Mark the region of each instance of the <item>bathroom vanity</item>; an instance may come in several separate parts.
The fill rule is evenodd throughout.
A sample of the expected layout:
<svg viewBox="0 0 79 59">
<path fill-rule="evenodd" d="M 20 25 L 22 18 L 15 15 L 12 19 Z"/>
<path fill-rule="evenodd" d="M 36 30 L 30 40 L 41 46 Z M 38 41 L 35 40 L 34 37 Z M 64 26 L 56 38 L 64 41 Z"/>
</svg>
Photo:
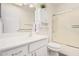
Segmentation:
<svg viewBox="0 0 79 59">
<path fill-rule="evenodd" d="M 1 34 L 0 37 L 0 56 L 46 56 L 47 54 L 47 46 L 48 40 L 47 39 L 48 37 L 43 35 L 35 34 L 31 35 L 28 33 L 17 33 L 15 34 L 14 32 L 13 34 L 9 35 L 11 34 Z"/>
</svg>

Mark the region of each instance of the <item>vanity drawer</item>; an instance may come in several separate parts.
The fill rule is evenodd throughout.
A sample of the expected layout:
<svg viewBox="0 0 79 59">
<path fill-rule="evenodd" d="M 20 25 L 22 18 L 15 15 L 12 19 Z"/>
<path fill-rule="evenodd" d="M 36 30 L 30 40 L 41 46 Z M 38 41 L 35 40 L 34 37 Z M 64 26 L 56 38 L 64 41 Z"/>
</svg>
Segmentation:
<svg viewBox="0 0 79 59">
<path fill-rule="evenodd" d="M 3 56 L 26 56 L 28 53 L 28 46 L 26 44 L 25 46 L 21 46 L 21 47 L 14 48 L 10 50 L 5 51 L 0 54 Z"/>
<path fill-rule="evenodd" d="M 31 43 L 30 42 L 29 48 L 29 52 L 31 52 L 37 49 L 41 48 L 41 47 L 46 45 L 47 47 L 47 41 L 48 43 L 47 39 L 43 39 L 43 40 L 38 41 Z"/>
</svg>

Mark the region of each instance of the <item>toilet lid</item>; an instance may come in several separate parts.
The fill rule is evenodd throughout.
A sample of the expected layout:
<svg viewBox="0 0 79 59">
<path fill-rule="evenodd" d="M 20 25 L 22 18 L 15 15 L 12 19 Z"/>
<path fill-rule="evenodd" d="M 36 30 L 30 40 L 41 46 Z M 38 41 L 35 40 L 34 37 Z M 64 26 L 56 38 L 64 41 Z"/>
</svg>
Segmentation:
<svg viewBox="0 0 79 59">
<path fill-rule="evenodd" d="M 60 44 L 54 42 L 50 42 L 48 45 L 48 47 L 59 49 L 61 46 Z"/>
</svg>

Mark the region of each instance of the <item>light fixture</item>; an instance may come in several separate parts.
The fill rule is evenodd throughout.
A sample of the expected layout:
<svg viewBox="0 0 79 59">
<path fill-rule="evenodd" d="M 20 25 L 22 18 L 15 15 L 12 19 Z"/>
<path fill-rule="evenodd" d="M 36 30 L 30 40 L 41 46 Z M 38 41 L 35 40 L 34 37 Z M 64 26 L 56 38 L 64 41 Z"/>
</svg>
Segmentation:
<svg viewBox="0 0 79 59">
<path fill-rule="evenodd" d="M 34 7 L 34 4 L 30 3 L 15 3 L 16 5 L 21 6 L 32 8 Z"/>
<path fill-rule="evenodd" d="M 19 6 L 23 6 L 23 4 L 21 3 L 14 3 Z"/>
<path fill-rule="evenodd" d="M 29 4 L 29 7 L 32 8 L 35 6 L 33 4 Z"/>
</svg>

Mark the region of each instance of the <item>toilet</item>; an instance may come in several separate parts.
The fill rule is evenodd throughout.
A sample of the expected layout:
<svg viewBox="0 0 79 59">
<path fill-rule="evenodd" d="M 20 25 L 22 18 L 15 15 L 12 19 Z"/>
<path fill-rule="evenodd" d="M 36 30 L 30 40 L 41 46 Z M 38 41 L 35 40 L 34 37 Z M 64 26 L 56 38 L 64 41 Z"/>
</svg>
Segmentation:
<svg viewBox="0 0 79 59">
<path fill-rule="evenodd" d="M 60 44 L 54 42 L 50 42 L 49 44 L 48 42 L 48 55 L 51 56 L 59 56 L 59 53 L 61 46 Z"/>
</svg>

